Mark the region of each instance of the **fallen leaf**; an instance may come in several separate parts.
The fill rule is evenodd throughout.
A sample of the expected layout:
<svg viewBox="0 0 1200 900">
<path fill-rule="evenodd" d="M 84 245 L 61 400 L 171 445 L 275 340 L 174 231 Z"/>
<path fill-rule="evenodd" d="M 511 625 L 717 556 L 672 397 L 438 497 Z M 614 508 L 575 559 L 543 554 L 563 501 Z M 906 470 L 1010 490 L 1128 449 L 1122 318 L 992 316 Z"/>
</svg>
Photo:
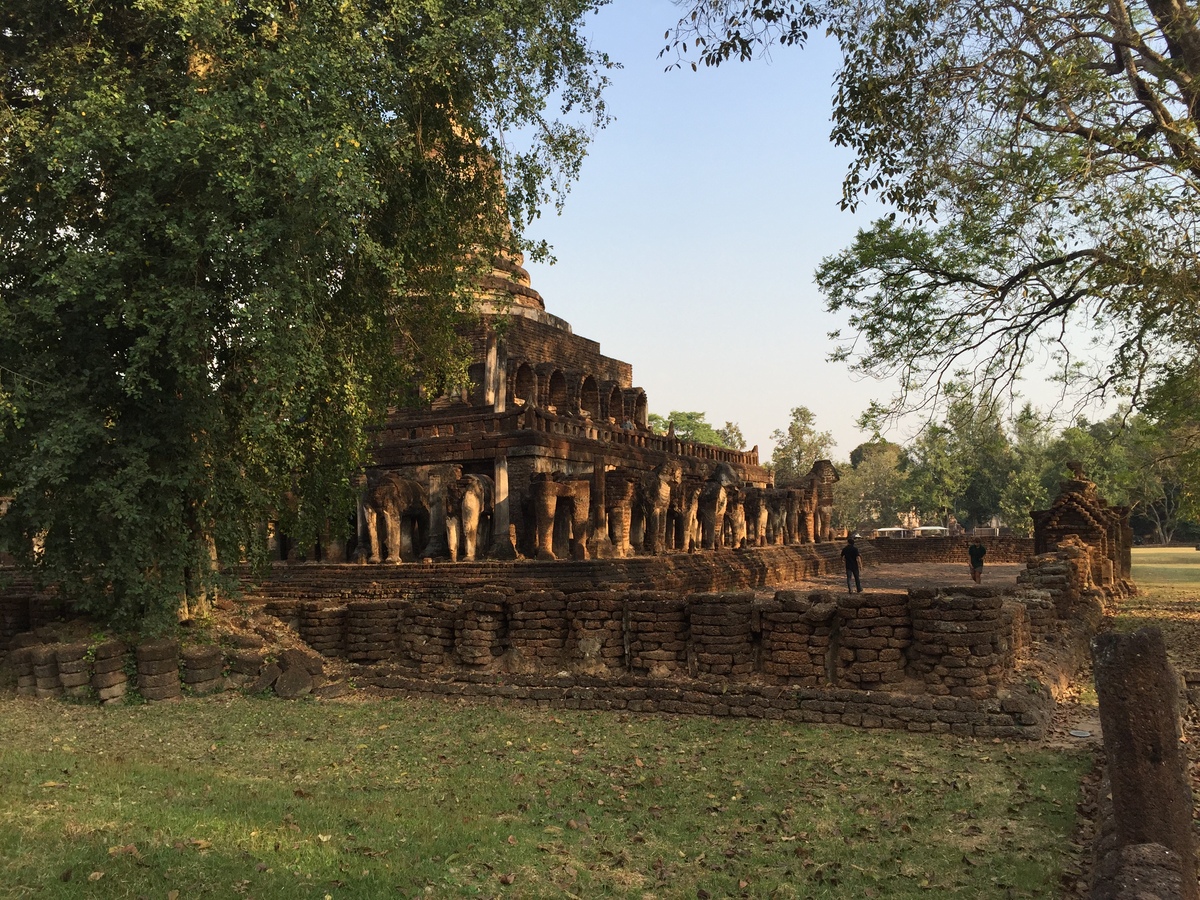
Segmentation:
<svg viewBox="0 0 1200 900">
<path fill-rule="evenodd" d="M 510 834 L 507 838 L 507 842 L 511 845 L 517 845 L 518 841 L 514 836 Z"/>
<path fill-rule="evenodd" d="M 498 879 L 502 885 L 512 885 L 515 880 L 515 873 L 507 873 L 503 874 L 499 874 Z"/>
<path fill-rule="evenodd" d="M 90 882 L 94 882 L 98 881 L 103 878 L 105 873 L 102 871 L 94 871 L 88 875 L 88 879 Z"/>
</svg>

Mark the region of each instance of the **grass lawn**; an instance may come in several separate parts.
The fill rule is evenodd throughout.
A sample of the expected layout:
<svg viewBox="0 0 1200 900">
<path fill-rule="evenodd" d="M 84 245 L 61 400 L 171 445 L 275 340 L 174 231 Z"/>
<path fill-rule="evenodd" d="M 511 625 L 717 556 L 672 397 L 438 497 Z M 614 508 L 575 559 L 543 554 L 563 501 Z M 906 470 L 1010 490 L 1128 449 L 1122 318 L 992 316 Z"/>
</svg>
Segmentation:
<svg viewBox="0 0 1200 900">
<path fill-rule="evenodd" d="M 1200 669 L 1200 552 L 1192 548 L 1165 548 L 1137 547 L 1132 550 L 1132 576 L 1140 591 L 1140 595 L 1121 601 L 1113 626 L 1123 631 L 1132 631 L 1154 624 L 1162 629 L 1172 663 L 1181 670 Z"/>
<path fill-rule="evenodd" d="M 1055 897 L 1069 845 L 1081 777 L 1091 766 L 1090 756 L 1023 745 L 742 720 L 561 712 L 415 701 L 348 703 L 287 702 L 230 695 L 178 703 L 111 708 L 0 698 L 0 897 L 192 898 L 559 897 L 701 898 L 740 897 Z"/>
</svg>

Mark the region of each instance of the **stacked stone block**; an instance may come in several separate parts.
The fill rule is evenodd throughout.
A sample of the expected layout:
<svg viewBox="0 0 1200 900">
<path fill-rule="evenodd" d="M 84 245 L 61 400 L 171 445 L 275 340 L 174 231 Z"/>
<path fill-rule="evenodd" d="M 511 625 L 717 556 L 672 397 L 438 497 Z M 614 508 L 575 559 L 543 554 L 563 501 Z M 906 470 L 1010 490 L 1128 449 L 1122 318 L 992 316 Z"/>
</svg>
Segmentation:
<svg viewBox="0 0 1200 900">
<path fill-rule="evenodd" d="M 568 635 L 567 602 L 565 594 L 559 591 L 538 591 L 514 595 L 509 604 L 509 642 L 512 649 L 519 657 L 543 668 L 557 669 L 563 666 Z"/>
<path fill-rule="evenodd" d="M 224 659 L 226 671 L 226 684 L 231 687 L 239 688 L 246 687 L 258 677 L 263 667 L 265 659 L 264 641 L 255 635 L 234 634 L 226 637 L 230 645 L 224 652 Z"/>
<path fill-rule="evenodd" d="M 16 675 L 18 696 L 33 697 L 37 692 L 37 684 L 32 653 L 33 646 L 23 646 L 15 649 L 9 654 L 8 663 Z"/>
<path fill-rule="evenodd" d="M 340 657 L 345 655 L 345 627 L 347 607 L 342 605 L 326 605 L 319 601 L 307 601 L 300 606 L 300 635 L 311 648 L 323 655 L 329 657 Z"/>
<path fill-rule="evenodd" d="M 264 612 L 278 619 L 298 633 L 300 632 L 300 619 L 304 605 L 303 601 L 292 599 L 277 599 L 264 604 Z"/>
<path fill-rule="evenodd" d="M 688 604 L 684 598 L 673 594 L 653 592 L 635 592 L 628 595 L 626 603 L 626 623 L 627 657 L 630 669 L 635 673 L 666 674 L 686 671 L 689 636 Z"/>
<path fill-rule="evenodd" d="M 86 698 L 91 691 L 91 661 L 86 643 L 78 642 L 67 644 L 60 644 L 55 647 L 55 657 L 58 676 L 63 692 L 66 696 L 78 699 Z"/>
<path fill-rule="evenodd" d="M 584 671 L 619 671 L 625 668 L 624 610 L 626 597 L 616 592 L 585 592 L 568 597 L 569 631 L 566 651 L 569 657 Z"/>
<path fill-rule="evenodd" d="M 478 590 L 468 593 L 464 598 L 455 633 L 455 649 L 459 661 L 469 667 L 489 666 L 503 653 L 507 630 L 507 594 L 498 591 Z"/>
<path fill-rule="evenodd" d="M 345 606 L 345 655 L 349 661 L 362 664 L 373 664 L 392 658 L 395 652 L 397 626 L 400 609 L 388 600 L 354 602 Z"/>
<path fill-rule="evenodd" d="M 222 690 L 224 686 L 223 672 L 224 668 L 224 661 L 221 649 L 215 645 L 193 645 L 184 648 L 181 653 L 182 665 L 182 681 L 188 690 L 196 694 L 209 694 Z"/>
<path fill-rule="evenodd" d="M 756 647 L 751 625 L 751 608 L 754 597 L 751 593 L 736 594 L 702 594 L 691 596 L 689 604 L 690 639 L 688 661 L 691 675 L 701 678 L 725 678 L 733 680 L 745 680 L 754 672 L 756 665 Z"/>
<path fill-rule="evenodd" d="M 35 695 L 40 699 L 48 699 L 63 696 L 63 687 L 59 678 L 55 649 L 53 645 L 43 644 L 31 648 L 30 653 L 35 679 Z"/>
<path fill-rule="evenodd" d="M 1020 601 L 1024 607 L 1026 620 L 1030 633 L 1031 639 L 1042 639 L 1056 631 L 1058 619 L 1056 607 L 1053 601 L 1046 592 L 1031 592 L 1021 597 Z"/>
<path fill-rule="evenodd" d="M 911 669 L 923 678 L 929 693 L 976 699 L 994 698 L 1005 671 L 1005 658 L 1011 658 L 1010 623 L 1006 628 L 1002 608 L 1002 597 L 985 589 L 967 589 L 950 593 L 923 590 L 910 592 L 913 626 L 913 642 L 911 650 Z"/>
<path fill-rule="evenodd" d="M 400 611 L 400 655 L 421 671 L 430 671 L 450 662 L 454 653 L 455 633 L 455 624 L 461 604 L 459 599 L 429 598 L 422 600 L 413 601 Z"/>
<path fill-rule="evenodd" d="M 180 677 L 180 645 L 175 641 L 164 639 L 139 644 L 135 650 L 138 676 L 137 685 L 139 691 L 148 701 L 159 701 L 176 699 L 182 696 Z"/>
<path fill-rule="evenodd" d="M 838 630 L 836 640 L 838 648 L 836 682 L 868 691 L 902 682 L 905 676 L 906 654 L 913 637 L 913 622 L 910 617 L 907 594 L 887 594 L 874 593 L 846 595 L 838 598 Z"/>
<path fill-rule="evenodd" d="M 107 705 L 122 702 L 126 694 L 128 678 L 126 670 L 129 648 L 121 640 L 111 640 L 103 643 L 96 647 L 93 654 L 91 685 L 101 703 Z"/>
<path fill-rule="evenodd" d="M 1000 637 L 997 647 L 1001 657 L 1000 664 L 1005 670 L 1014 669 L 1018 658 L 1028 653 L 1031 647 L 1031 633 L 1024 603 L 1006 598 L 1002 603 L 1000 615 L 1001 628 Z"/>
<path fill-rule="evenodd" d="M 760 668 L 762 673 L 769 678 L 793 685 L 815 686 L 827 680 L 828 658 L 833 619 L 838 607 L 827 595 L 815 594 L 805 598 L 792 591 L 778 591 L 773 600 L 760 604 L 756 608 L 759 630 L 761 634 Z"/>
</svg>

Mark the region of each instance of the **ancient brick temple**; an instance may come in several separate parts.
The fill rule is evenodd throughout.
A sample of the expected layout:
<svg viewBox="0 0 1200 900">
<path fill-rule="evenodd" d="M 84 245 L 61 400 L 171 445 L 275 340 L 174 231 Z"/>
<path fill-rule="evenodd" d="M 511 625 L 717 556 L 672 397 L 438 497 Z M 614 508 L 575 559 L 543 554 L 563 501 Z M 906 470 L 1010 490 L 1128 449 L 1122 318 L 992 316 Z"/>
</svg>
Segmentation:
<svg viewBox="0 0 1200 900">
<path fill-rule="evenodd" d="M 1069 536 L 1074 535 L 1091 551 L 1092 581 L 1100 587 L 1108 587 L 1130 578 L 1131 564 L 1132 529 L 1129 523 L 1129 507 L 1112 507 L 1099 494 L 1095 484 L 1086 477 L 1078 463 L 1071 463 L 1073 477 L 1061 483 L 1059 493 L 1048 510 L 1030 512 L 1034 525 L 1034 554 L 1043 554 L 1053 551 Z"/>
<path fill-rule="evenodd" d="M 547 312 L 519 259 L 499 258 L 481 286 L 479 317 L 462 332 L 472 349 L 469 382 L 455 395 L 438 397 L 428 408 L 395 411 L 378 436 L 358 516 L 358 558 L 369 562 L 488 556 L 497 558 L 578 559 L 829 539 L 834 470 L 827 461 L 818 464 L 803 485 L 775 491 L 754 450 L 742 452 L 657 435 L 648 428 L 646 391 L 634 385 L 631 365 L 601 354 L 599 344 L 574 334 L 569 323 Z"/>
</svg>

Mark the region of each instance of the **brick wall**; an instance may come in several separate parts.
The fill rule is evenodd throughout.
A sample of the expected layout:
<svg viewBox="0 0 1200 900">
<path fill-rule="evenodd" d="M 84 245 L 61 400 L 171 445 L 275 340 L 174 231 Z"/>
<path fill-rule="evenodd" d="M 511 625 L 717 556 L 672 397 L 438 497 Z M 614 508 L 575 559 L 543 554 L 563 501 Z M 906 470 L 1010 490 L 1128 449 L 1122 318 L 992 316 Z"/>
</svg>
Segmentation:
<svg viewBox="0 0 1200 900">
<path fill-rule="evenodd" d="M 410 599 L 420 596 L 461 598 L 470 589 L 503 584 L 509 591 L 559 590 L 567 594 L 597 590 L 657 590 L 699 592 L 746 590 L 795 581 L 840 570 L 839 544 L 826 543 L 670 554 L 619 559 L 594 560 L 441 562 L 364 566 L 344 564 L 276 564 L 261 581 L 247 572 L 242 581 L 248 603 L 313 600 L 336 604 L 349 600 Z M 864 546 L 864 554 L 872 559 L 869 547 Z"/>
<path fill-rule="evenodd" d="M 878 536 L 869 542 L 881 563 L 961 563 L 965 568 L 969 563 L 967 548 L 974 538 L 963 536 L 950 537 L 887 538 Z M 1034 554 L 1034 538 L 1006 537 L 983 537 L 978 539 L 986 546 L 985 566 L 989 563 L 1023 563 Z"/>
<path fill-rule="evenodd" d="M 715 700 L 688 701 L 678 692 L 662 694 L 666 686 L 722 684 L 726 691 L 738 690 L 748 708 L 758 706 L 765 685 L 814 689 L 809 710 L 881 725 L 927 730 L 915 725 L 970 725 L 971 734 L 1034 734 L 1044 725 L 1049 693 L 1029 695 L 1022 680 L 1014 697 L 1007 685 L 1020 649 L 1032 640 L 1022 600 L 996 588 L 861 594 L 781 592 L 767 599 L 748 593 L 689 593 L 593 590 L 570 594 L 553 590 L 468 589 L 456 596 L 414 594 L 391 603 L 400 609 L 393 620 L 377 619 L 381 630 L 372 636 L 351 632 L 349 623 L 366 620 L 355 608 L 379 615 L 380 601 L 364 600 L 329 607 L 318 600 L 275 600 L 265 610 L 300 624 L 303 637 L 313 611 L 336 611 L 346 623 L 346 643 L 323 652 L 350 655 L 353 644 L 396 648 L 389 659 L 358 677 L 366 683 L 424 693 L 443 692 L 421 681 L 461 685 L 450 692 L 506 697 L 505 681 L 519 676 L 531 692 L 515 699 L 569 703 L 584 685 L 595 708 L 663 708 L 647 702 L 665 698 L 712 708 Z M 936 705 L 932 697 L 974 703 L 988 714 L 981 720 L 961 718 L 962 704 Z M 916 689 L 931 700 L 912 707 L 920 713 L 899 712 Z M 895 693 L 903 702 L 872 696 L 847 704 L 846 690 L 873 695 Z M 655 691 L 627 691 L 630 680 L 647 679 Z M 605 684 L 615 692 L 601 700 Z M 619 696 L 627 706 L 611 706 Z"/>
</svg>

